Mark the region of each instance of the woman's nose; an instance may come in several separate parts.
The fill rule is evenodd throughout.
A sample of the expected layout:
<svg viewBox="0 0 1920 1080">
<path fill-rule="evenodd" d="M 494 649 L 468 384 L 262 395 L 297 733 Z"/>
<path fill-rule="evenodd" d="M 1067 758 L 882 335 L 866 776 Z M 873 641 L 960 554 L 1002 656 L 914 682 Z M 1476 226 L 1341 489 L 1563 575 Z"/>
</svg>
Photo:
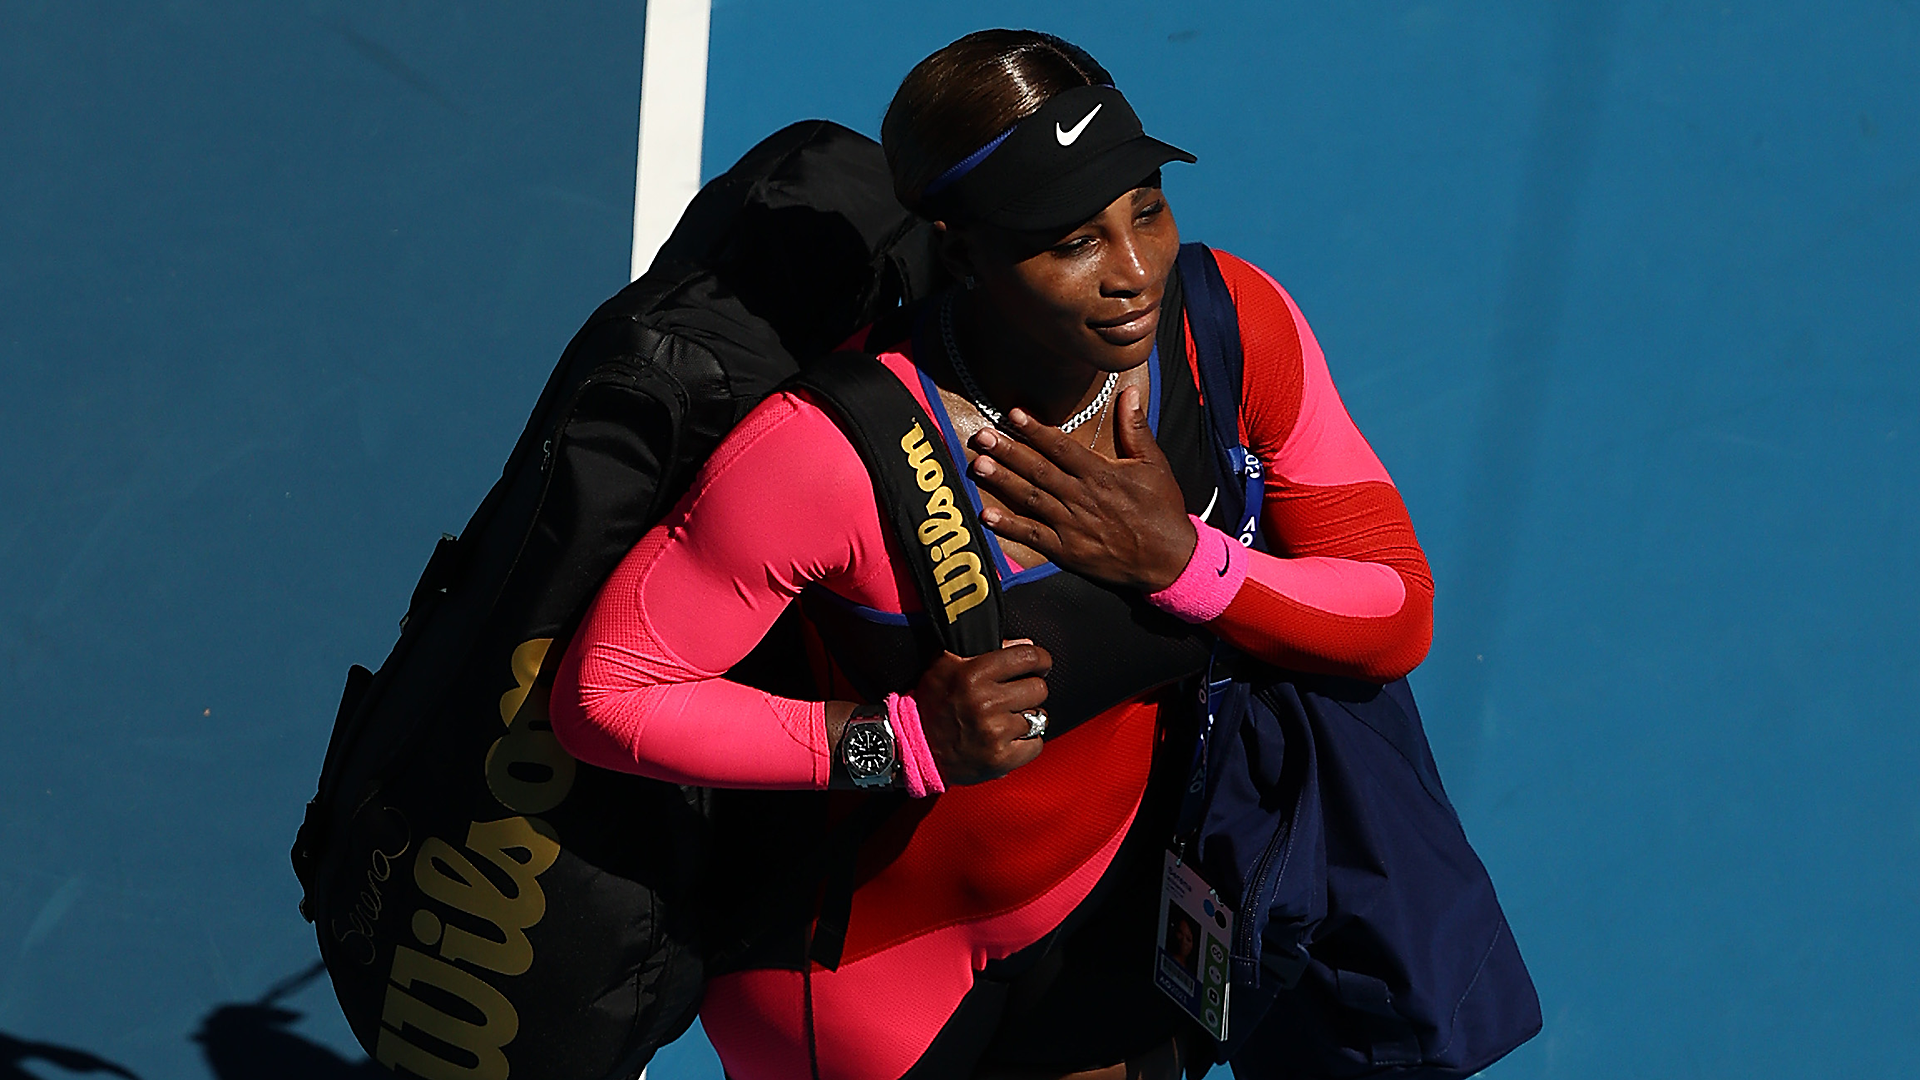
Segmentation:
<svg viewBox="0 0 1920 1080">
<path fill-rule="evenodd" d="M 1145 291 L 1150 283 L 1151 273 L 1141 239 L 1129 221 L 1114 233 L 1113 242 L 1108 245 L 1109 257 L 1102 284 L 1102 294 L 1109 296 L 1133 296 Z"/>
</svg>

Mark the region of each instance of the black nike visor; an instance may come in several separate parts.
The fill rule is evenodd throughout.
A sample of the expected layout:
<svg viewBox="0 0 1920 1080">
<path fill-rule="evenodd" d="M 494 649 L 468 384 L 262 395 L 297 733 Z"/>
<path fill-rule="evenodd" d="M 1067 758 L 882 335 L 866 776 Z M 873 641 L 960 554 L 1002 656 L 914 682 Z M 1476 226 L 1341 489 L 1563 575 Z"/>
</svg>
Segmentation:
<svg viewBox="0 0 1920 1080">
<path fill-rule="evenodd" d="M 931 182 L 920 199 L 922 216 L 962 226 L 978 222 L 1023 232 L 1067 231 L 1090 219 L 1171 161 L 1196 162 L 1194 155 L 1149 136 L 1121 92 L 1110 86 L 1085 86 L 1058 93 L 1035 112 Z"/>
</svg>

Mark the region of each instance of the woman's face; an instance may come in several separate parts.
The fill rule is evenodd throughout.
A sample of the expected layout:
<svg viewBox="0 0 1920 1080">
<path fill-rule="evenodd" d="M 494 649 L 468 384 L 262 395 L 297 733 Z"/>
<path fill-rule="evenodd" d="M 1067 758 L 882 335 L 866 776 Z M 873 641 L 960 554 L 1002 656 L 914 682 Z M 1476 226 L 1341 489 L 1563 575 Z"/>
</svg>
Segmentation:
<svg viewBox="0 0 1920 1080">
<path fill-rule="evenodd" d="M 966 230 L 948 250 L 957 268 L 976 277 L 978 292 L 1009 330 L 1038 353 L 1108 371 L 1126 371 L 1144 362 L 1153 348 L 1164 288 L 1180 246 L 1177 228 L 1161 188 L 1141 186 L 1119 197 L 1098 215 L 1064 235 L 1039 236 L 982 226 Z"/>
</svg>

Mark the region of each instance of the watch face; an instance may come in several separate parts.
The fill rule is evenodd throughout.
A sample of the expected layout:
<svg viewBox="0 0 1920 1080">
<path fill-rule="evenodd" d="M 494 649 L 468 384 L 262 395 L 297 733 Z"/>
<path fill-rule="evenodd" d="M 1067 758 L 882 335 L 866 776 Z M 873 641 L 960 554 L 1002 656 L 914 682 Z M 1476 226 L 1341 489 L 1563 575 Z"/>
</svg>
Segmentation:
<svg viewBox="0 0 1920 1080">
<path fill-rule="evenodd" d="M 854 778 L 870 777 L 890 772 L 893 764 L 892 740 L 879 723 L 858 723 L 850 726 L 845 733 L 843 743 L 843 756 L 849 775 Z"/>
</svg>

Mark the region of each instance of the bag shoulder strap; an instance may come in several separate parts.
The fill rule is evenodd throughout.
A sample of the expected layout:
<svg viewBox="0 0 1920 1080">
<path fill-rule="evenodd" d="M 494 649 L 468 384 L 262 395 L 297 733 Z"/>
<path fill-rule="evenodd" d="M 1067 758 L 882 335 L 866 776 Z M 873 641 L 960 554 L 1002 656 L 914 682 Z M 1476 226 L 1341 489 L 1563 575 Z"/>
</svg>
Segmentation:
<svg viewBox="0 0 1920 1080">
<path fill-rule="evenodd" d="M 924 610 L 943 647 L 961 656 L 976 656 L 1002 646 L 1000 581 L 985 543 L 985 533 L 936 425 L 899 379 L 871 354 L 840 352 L 815 360 L 784 386 L 808 391 L 827 410 L 867 465 L 880 508 L 899 540 Z M 826 839 L 819 908 L 808 949 L 809 960 L 837 970 L 848 932 L 858 849 L 901 804 L 903 796 L 888 794 L 871 797 Z"/>
<path fill-rule="evenodd" d="M 1265 484 L 1259 460 L 1243 446 L 1239 433 L 1239 408 L 1244 362 L 1237 311 L 1213 252 L 1201 243 L 1182 244 L 1176 262 L 1182 303 L 1193 342 L 1195 371 L 1215 455 L 1217 482 L 1225 495 L 1228 517 L 1240 542 L 1258 550 L 1266 550 L 1258 525 Z M 1218 665 L 1234 651 L 1223 642 L 1216 642 L 1214 661 L 1204 679 L 1204 716 L 1193 750 L 1186 793 L 1176 817 L 1175 842 L 1183 846 L 1196 839 L 1212 793 L 1214 718 L 1221 715 L 1230 693 L 1246 693 L 1246 688 Z"/>
<path fill-rule="evenodd" d="M 785 386 L 810 391 L 834 418 L 869 468 L 880 506 L 902 544 L 921 603 L 945 648 L 961 656 L 978 655 L 1001 647 L 1001 589 L 982 526 L 936 425 L 901 381 L 872 355 L 841 351 L 812 362 Z"/>
<path fill-rule="evenodd" d="M 1239 499 L 1234 532 L 1243 544 L 1264 551 L 1258 525 L 1264 487 L 1263 466 L 1242 443 L 1239 432 L 1240 394 L 1244 372 L 1244 357 L 1237 312 L 1214 253 L 1202 243 L 1182 244 L 1177 259 L 1184 304 L 1195 346 L 1195 367 L 1216 455 L 1216 463 L 1223 488 Z"/>
<path fill-rule="evenodd" d="M 1202 243 L 1182 243 L 1177 258 L 1183 297 L 1196 349 L 1196 365 L 1211 427 L 1222 449 L 1239 444 L 1236 418 L 1244 361 L 1237 317 L 1231 296 L 1212 250 Z M 1216 404 L 1229 405 L 1227 409 L 1215 408 Z"/>
</svg>

